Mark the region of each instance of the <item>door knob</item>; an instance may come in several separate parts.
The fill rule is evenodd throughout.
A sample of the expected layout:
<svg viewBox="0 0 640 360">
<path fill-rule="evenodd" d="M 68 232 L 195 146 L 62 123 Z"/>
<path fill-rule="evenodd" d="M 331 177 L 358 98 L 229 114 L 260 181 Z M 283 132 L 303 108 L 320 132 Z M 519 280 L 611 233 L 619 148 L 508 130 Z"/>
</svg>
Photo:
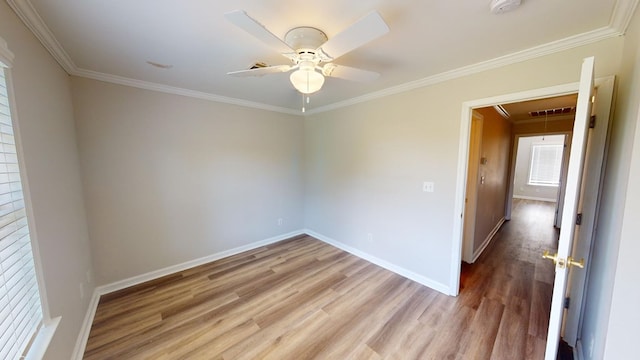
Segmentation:
<svg viewBox="0 0 640 360">
<path fill-rule="evenodd" d="M 559 266 L 560 268 L 564 268 L 566 264 L 565 265 L 565 260 L 561 258 L 558 258 L 558 254 L 556 253 L 552 255 L 547 249 L 543 253 L 542 258 L 552 260 L 554 264 Z"/>
<path fill-rule="evenodd" d="M 571 257 L 566 258 L 568 259 L 559 258 L 557 253 L 552 255 L 548 250 L 544 250 L 542 257 L 545 259 L 551 259 L 560 269 L 567 267 L 575 266 L 580 268 L 584 268 L 584 264 L 585 262 L 583 258 L 577 261 Z"/>
<path fill-rule="evenodd" d="M 555 263 L 557 262 L 557 253 L 553 255 L 552 256 L 548 250 L 545 250 L 543 253 L 542 258 L 546 259 L 550 259 L 551 260 Z"/>
<path fill-rule="evenodd" d="M 568 257 L 567 262 L 568 266 L 575 266 L 580 268 L 583 269 L 584 267 L 585 262 L 583 258 L 578 261 L 577 261 L 571 257 Z"/>
</svg>

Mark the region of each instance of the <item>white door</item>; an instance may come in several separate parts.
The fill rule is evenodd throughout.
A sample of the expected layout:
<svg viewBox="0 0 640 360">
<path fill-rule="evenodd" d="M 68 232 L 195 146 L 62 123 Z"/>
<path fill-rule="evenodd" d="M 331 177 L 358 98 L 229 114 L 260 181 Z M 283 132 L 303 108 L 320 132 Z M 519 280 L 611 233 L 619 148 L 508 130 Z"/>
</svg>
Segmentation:
<svg viewBox="0 0 640 360">
<path fill-rule="evenodd" d="M 583 178 L 579 206 L 579 213 L 582 213 L 582 220 L 577 236 L 575 233 L 572 253 L 574 258 L 580 259 L 584 258 L 586 263 L 584 270 L 579 268 L 571 267 L 569 273 L 569 278 L 567 286 L 567 297 L 570 298 L 569 306 L 565 314 L 562 337 L 570 346 L 575 347 L 579 336 L 581 317 L 583 310 L 586 278 L 589 270 L 593 238 L 595 232 L 601 191 L 600 190 L 604 175 L 605 152 L 608 134 L 609 122 L 613 95 L 614 81 L 613 76 L 601 81 L 596 81 L 596 92 L 593 112 L 596 117 L 595 123 L 588 129 L 587 151 L 582 174 L 589 174 Z"/>
<path fill-rule="evenodd" d="M 587 134 L 591 112 L 591 100 L 594 90 L 594 57 L 583 59 L 572 141 L 563 209 L 563 213 L 557 254 L 555 255 L 556 261 L 556 270 L 545 356 L 546 360 L 556 360 L 564 309 L 564 302 L 569 269 L 572 265 L 571 253 L 576 225 L 578 205 L 582 180 L 583 168 L 587 141 Z"/>
</svg>

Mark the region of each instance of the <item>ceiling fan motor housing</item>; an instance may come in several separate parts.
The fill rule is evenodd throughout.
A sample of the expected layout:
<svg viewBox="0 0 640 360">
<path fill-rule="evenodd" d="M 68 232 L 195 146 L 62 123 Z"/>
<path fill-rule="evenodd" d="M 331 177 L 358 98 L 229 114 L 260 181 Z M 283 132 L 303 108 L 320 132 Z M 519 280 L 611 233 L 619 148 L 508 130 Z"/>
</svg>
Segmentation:
<svg viewBox="0 0 640 360">
<path fill-rule="evenodd" d="M 313 52 L 328 40 L 328 38 L 325 33 L 318 29 L 311 27 L 297 27 L 288 31 L 284 38 L 284 42 L 299 53 L 304 52 Z"/>
</svg>

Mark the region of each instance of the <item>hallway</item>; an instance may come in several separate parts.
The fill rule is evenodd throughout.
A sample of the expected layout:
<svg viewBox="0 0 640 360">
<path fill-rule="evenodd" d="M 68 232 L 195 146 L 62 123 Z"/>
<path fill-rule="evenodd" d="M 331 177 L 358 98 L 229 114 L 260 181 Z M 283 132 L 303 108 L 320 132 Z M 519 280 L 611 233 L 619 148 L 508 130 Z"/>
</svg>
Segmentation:
<svg viewBox="0 0 640 360">
<path fill-rule="evenodd" d="M 488 247 L 474 264 L 462 264 L 461 291 L 457 302 L 476 309 L 490 303 L 495 315 L 499 317 L 498 322 L 488 322 L 483 330 L 489 333 L 494 332 L 496 340 L 493 345 L 492 358 L 501 358 L 499 354 L 512 356 L 512 358 L 540 359 L 544 358 L 549 313 L 554 277 L 554 267 L 552 262 L 541 258 L 543 250 L 554 250 L 557 246 L 558 231 L 553 227 L 555 203 L 527 200 L 513 199 L 512 220 L 505 223 Z"/>
</svg>

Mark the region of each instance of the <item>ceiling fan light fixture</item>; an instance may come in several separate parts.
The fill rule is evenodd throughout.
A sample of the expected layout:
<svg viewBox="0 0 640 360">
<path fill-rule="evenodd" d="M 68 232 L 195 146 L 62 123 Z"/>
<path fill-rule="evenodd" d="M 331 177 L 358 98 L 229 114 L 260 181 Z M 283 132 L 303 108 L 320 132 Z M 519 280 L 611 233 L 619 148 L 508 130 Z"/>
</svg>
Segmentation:
<svg viewBox="0 0 640 360">
<path fill-rule="evenodd" d="M 491 0 L 490 5 L 490 9 L 491 13 L 496 14 L 500 14 L 514 10 L 520 6 L 522 0 Z"/>
<path fill-rule="evenodd" d="M 305 94 L 310 94 L 316 92 L 321 89 L 324 83 L 325 79 L 323 75 L 317 72 L 313 69 L 299 69 L 290 74 L 290 80 L 292 84 L 300 93 Z"/>
</svg>

